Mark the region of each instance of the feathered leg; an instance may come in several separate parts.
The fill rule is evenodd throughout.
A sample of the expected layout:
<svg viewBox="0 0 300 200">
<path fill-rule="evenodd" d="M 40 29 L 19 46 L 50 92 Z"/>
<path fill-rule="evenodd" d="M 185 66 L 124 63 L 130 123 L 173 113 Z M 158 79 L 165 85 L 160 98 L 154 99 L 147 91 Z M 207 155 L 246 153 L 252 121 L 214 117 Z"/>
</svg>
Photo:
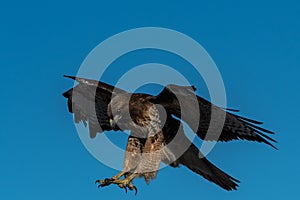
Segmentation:
<svg viewBox="0 0 300 200">
<path fill-rule="evenodd" d="M 111 178 L 107 178 L 103 180 L 97 180 L 96 183 L 99 183 L 98 187 L 103 187 L 107 186 L 111 184 L 115 184 L 119 186 L 120 188 L 124 188 L 127 193 L 127 188 L 130 190 L 135 190 L 137 194 L 137 188 L 132 184 L 132 180 L 137 176 L 137 174 L 133 172 L 135 171 L 141 159 L 141 152 L 144 144 L 143 143 L 142 139 L 132 136 L 131 135 L 128 139 L 125 156 L 123 170 L 119 173 Z M 126 177 L 122 180 L 120 180 L 122 176 Z"/>
</svg>

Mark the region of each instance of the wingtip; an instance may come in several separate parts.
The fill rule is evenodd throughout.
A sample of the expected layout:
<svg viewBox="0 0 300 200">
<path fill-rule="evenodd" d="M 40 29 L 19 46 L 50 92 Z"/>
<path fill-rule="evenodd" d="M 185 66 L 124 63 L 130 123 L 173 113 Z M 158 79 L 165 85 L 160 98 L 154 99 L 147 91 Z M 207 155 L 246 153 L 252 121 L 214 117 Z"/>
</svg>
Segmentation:
<svg viewBox="0 0 300 200">
<path fill-rule="evenodd" d="M 279 150 L 279 148 L 272 144 L 271 145 L 275 150 Z M 274 143 L 278 144 L 278 141 L 277 140 L 273 140 Z"/>
<path fill-rule="evenodd" d="M 277 147 L 270 142 L 266 140 L 263 141 L 263 142 L 268 145 L 275 149 L 275 150 L 279 150 Z M 272 139 L 271 141 L 275 142 L 273 143 L 278 143 L 276 140 Z"/>
<path fill-rule="evenodd" d="M 271 144 L 269 144 L 270 146 L 276 150 L 279 150 L 275 145 Z M 277 143 L 277 142 L 276 141 L 276 143 Z"/>
<path fill-rule="evenodd" d="M 68 78 L 75 80 L 77 78 L 75 76 L 65 75 L 63 75 L 63 77 Z"/>
<path fill-rule="evenodd" d="M 237 109 L 227 108 L 221 108 L 227 111 L 234 112 L 239 112 L 241 111 Z"/>
</svg>

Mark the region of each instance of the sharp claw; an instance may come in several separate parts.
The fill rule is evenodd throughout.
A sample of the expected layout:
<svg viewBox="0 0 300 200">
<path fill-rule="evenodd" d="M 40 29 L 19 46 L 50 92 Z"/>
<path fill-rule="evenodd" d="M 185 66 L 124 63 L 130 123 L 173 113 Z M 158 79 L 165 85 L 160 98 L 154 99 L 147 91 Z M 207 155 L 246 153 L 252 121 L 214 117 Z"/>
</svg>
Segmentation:
<svg viewBox="0 0 300 200">
<path fill-rule="evenodd" d="M 109 179 L 104 179 L 106 180 L 97 180 L 96 179 L 95 184 L 99 184 L 98 187 L 98 188 L 110 185 L 111 183 Z"/>
<path fill-rule="evenodd" d="M 132 190 L 136 191 L 135 192 L 135 194 L 136 196 L 138 191 L 136 186 L 129 184 L 131 185 L 126 186 L 130 189 L 129 190 L 133 191 Z"/>
<path fill-rule="evenodd" d="M 106 178 L 103 180 L 97 180 L 96 179 L 95 184 L 99 184 L 98 187 L 99 188 L 107 186 L 113 183 L 116 184 L 114 181 L 116 179 L 110 178 Z M 138 189 L 137 191 L 137 187 L 129 183 L 125 183 L 127 184 L 117 184 L 120 188 L 124 188 L 124 189 L 127 194 L 128 190 L 128 189 L 132 191 L 133 190 L 135 190 L 135 195 L 137 195 Z"/>
<path fill-rule="evenodd" d="M 135 194 L 136 196 L 138 191 L 136 186 L 133 186 L 133 189 L 135 190 Z"/>
<path fill-rule="evenodd" d="M 120 188 L 124 188 L 124 189 L 127 194 L 127 189 L 126 185 L 119 185 Z"/>
</svg>

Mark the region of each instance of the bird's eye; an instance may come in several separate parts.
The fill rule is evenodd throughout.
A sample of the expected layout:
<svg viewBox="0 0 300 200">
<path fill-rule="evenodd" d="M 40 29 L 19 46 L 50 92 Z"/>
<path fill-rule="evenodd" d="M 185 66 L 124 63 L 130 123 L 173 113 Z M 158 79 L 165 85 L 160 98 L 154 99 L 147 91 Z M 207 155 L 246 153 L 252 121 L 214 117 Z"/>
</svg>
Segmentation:
<svg viewBox="0 0 300 200">
<path fill-rule="evenodd" d="M 118 114 L 121 113 L 121 109 L 117 109 L 116 113 Z"/>
</svg>

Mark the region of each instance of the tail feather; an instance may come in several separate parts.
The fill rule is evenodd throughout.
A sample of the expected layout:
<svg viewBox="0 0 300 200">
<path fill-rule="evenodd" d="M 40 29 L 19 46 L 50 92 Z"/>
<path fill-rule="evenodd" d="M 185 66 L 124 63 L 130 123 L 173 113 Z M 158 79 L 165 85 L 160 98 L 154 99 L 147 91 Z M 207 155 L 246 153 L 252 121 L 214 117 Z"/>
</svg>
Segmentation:
<svg viewBox="0 0 300 200">
<path fill-rule="evenodd" d="M 237 190 L 238 184 L 240 181 L 236 179 L 224 172 L 218 168 L 204 157 L 202 157 L 199 151 L 196 146 L 192 144 L 189 148 L 182 156 L 179 160 L 179 163 L 184 165 L 194 172 L 202 176 L 206 179 L 216 184 L 224 189 L 229 191 L 232 190 Z"/>
</svg>

